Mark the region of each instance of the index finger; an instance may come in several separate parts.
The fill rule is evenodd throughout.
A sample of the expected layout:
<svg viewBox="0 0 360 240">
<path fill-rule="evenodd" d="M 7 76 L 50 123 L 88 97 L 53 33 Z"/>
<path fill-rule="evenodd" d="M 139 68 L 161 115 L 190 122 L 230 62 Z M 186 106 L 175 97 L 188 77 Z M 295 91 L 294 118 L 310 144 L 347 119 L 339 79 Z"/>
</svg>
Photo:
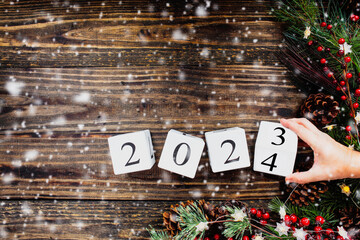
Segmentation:
<svg viewBox="0 0 360 240">
<path fill-rule="evenodd" d="M 317 148 L 318 136 L 313 132 L 308 129 L 304 126 L 293 120 L 281 119 L 280 122 L 284 127 L 288 128 L 294 132 L 316 152 Z"/>
</svg>

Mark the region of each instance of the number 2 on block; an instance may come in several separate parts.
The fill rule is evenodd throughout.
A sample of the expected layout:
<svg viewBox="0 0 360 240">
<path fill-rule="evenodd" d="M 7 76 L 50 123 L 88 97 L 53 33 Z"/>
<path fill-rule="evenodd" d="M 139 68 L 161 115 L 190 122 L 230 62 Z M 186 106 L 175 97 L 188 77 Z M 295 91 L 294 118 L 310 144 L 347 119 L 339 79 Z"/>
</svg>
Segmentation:
<svg viewBox="0 0 360 240">
<path fill-rule="evenodd" d="M 274 170 L 272 169 L 278 167 L 275 165 L 275 161 L 277 156 L 277 153 L 275 153 L 260 163 L 263 165 L 268 166 L 271 168 L 268 170 L 272 171 Z M 269 160 L 272 159 L 271 164 L 265 162 L 268 160 Z"/>
<path fill-rule="evenodd" d="M 122 151 L 125 146 L 130 146 L 132 149 L 132 153 L 129 159 L 125 165 L 125 166 L 129 166 L 133 165 L 138 164 L 140 163 L 140 159 L 131 162 L 131 160 L 134 154 L 136 149 L 135 144 L 134 144 L 130 142 L 127 142 L 123 144 L 121 148 Z"/>
<path fill-rule="evenodd" d="M 223 145 L 227 143 L 231 144 L 232 148 L 230 155 L 229 155 L 224 164 L 228 164 L 232 162 L 238 161 L 240 160 L 240 156 L 236 158 L 230 159 L 230 158 L 232 155 L 235 149 L 236 144 L 235 143 L 233 140 L 226 140 L 222 142 L 221 147 L 223 147 Z"/>
</svg>

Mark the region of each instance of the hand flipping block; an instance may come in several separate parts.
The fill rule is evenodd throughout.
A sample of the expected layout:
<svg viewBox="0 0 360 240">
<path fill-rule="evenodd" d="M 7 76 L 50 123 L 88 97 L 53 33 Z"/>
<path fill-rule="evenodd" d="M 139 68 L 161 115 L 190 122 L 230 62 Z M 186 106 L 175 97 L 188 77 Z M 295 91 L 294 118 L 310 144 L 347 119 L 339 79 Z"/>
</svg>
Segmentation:
<svg viewBox="0 0 360 240">
<path fill-rule="evenodd" d="M 250 166 L 250 162 L 246 137 L 244 129 L 237 127 L 233 127 L 235 128 L 231 128 L 215 131 L 205 133 L 206 142 L 208 150 L 210 163 L 213 172 L 215 173 L 230 170 L 248 167 Z"/>
<path fill-rule="evenodd" d="M 109 147 L 115 175 L 139 171 L 151 169 L 155 162 L 154 152 L 150 134 L 150 130 L 145 130 L 136 132 L 118 135 L 108 138 Z"/>
<path fill-rule="evenodd" d="M 205 143 L 201 138 L 196 137 L 171 129 L 168 134 L 162 151 L 158 166 L 163 169 L 191 178 L 194 178 L 198 167 Z"/>
<path fill-rule="evenodd" d="M 280 123 L 276 123 L 263 121 L 260 124 L 260 126 L 255 146 L 254 171 L 264 172 L 265 173 L 282 176 L 286 176 L 292 173 L 294 165 L 297 152 L 297 147 L 298 139 L 296 134 L 292 131 L 284 127 Z"/>
</svg>

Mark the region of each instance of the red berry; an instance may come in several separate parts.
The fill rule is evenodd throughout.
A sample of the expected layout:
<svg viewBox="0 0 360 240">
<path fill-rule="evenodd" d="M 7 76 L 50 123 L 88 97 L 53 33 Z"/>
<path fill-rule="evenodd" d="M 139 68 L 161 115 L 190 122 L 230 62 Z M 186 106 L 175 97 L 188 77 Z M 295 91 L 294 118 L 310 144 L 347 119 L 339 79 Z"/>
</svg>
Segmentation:
<svg viewBox="0 0 360 240">
<path fill-rule="evenodd" d="M 260 224 L 264 225 L 264 227 L 267 223 L 267 221 L 265 220 L 260 220 Z"/>
<path fill-rule="evenodd" d="M 345 39 L 344 38 L 340 38 L 338 41 L 339 44 L 344 44 L 345 43 Z"/>
<path fill-rule="evenodd" d="M 329 24 L 327 27 L 328 30 L 332 29 L 332 25 Z"/>
<path fill-rule="evenodd" d="M 308 43 L 308 46 L 310 46 L 314 43 L 313 42 L 311 39 Z"/>
<path fill-rule="evenodd" d="M 323 22 L 319 25 L 322 27 L 326 27 L 327 26 L 326 22 Z"/>
<path fill-rule="evenodd" d="M 305 217 L 300 220 L 300 221 L 303 226 L 309 226 L 310 224 L 310 220 L 307 218 Z"/>
<path fill-rule="evenodd" d="M 338 56 L 343 56 L 344 54 L 344 50 L 339 50 L 337 53 Z"/>
<path fill-rule="evenodd" d="M 359 107 L 359 103 L 353 103 L 353 108 L 356 109 Z"/>
<path fill-rule="evenodd" d="M 355 91 L 355 95 L 360 96 L 360 89 L 356 89 Z"/>
<path fill-rule="evenodd" d="M 337 91 L 340 91 L 341 89 L 338 85 L 336 88 Z"/>
<path fill-rule="evenodd" d="M 350 135 L 346 135 L 346 137 L 344 137 L 348 140 L 351 140 L 351 136 Z"/>
<path fill-rule="evenodd" d="M 352 15 L 351 14 L 350 19 L 355 22 L 359 20 L 359 16 L 357 15 Z"/>
<path fill-rule="evenodd" d="M 317 234 L 315 239 L 318 240 L 322 240 L 321 234 Z"/>
<path fill-rule="evenodd" d="M 262 211 L 261 210 L 257 210 L 256 216 L 259 218 L 261 218 L 262 214 Z"/>
<path fill-rule="evenodd" d="M 325 64 L 326 63 L 326 59 L 324 58 L 323 57 L 320 61 L 321 64 Z"/>
<path fill-rule="evenodd" d="M 333 73 L 331 72 L 330 72 L 326 75 L 330 78 L 334 77 L 333 76 Z"/>
<path fill-rule="evenodd" d="M 347 98 L 345 95 L 342 95 L 341 98 L 341 100 L 345 101 Z"/>
<path fill-rule="evenodd" d="M 263 214 L 262 217 L 265 221 L 266 220 L 270 218 L 270 216 L 268 212 L 267 212 Z"/>
<path fill-rule="evenodd" d="M 351 126 L 346 126 L 346 131 L 350 132 L 351 130 Z"/>
<path fill-rule="evenodd" d="M 244 235 L 242 239 L 243 240 L 249 240 L 249 237 L 245 235 Z M 228 238 L 228 240 L 229 240 L 229 239 Z"/>
<path fill-rule="evenodd" d="M 231 237 L 226 240 L 235 240 Z M 249 240 L 248 238 L 247 240 Z M 243 237 L 243 239 L 244 239 L 244 238 Z"/>
<path fill-rule="evenodd" d="M 322 227 L 318 226 L 316 226 L 315 228 L 314 226 L 314 230 L 317 234 L 318 233 L 322 231 Z"/>
<path fill-rule="evenodd" d="M 322 50 L 323 52 L 323 47 L 321 46 L 320 45 L 317 49 L 317 51 L 321 52 Z"/>
<path fill-rule="evenodd" d="M 290 216 L 289 215 L 285 215 L 284 219 L 286 223 L 287 222 L 290 222 Z"/>
<path fill-rule="evenodd" d="M 345 57 L 344 60 L 347 64 L 348 63 L 351 61 L 351 58 L 349 57 Z"/>
<path fill-rule="evenodd" d="M 335 78 L 332 82 L 333 84 L 337 84 L 337 80 Z"/>
<path fill-rule="evenodd" d="M 327 228 L 329 229 L 326 229 L 326 235 L 330 236 L 330 234 L 334 233 L 332 229 L 331 228 Z"/>
<path fill-rule="evenodd" d="M 352 79 L 352 74 L 351 73 L 347 73 L 346 76 L 346 78 L 350 79 L 351 77 Z"/>
<path fill-rule="evenodd" d="M 344 240 L 344 238 L 340 236 L 337 236 L 336 239 L 339 240 Z"/>
<path fill-rule="evenodd" d="M 323 66 L 323 71 L 326 72 L 330 69 L 326 66 L 324 68 Z"/>
<path fill-rule="evenodd" d="M 251 208 L 250 213 L 254 215 L 256 215 L 257 211 L 255 208 Z"/>
<path fill-rule="evenodd" d="M 340 84 L 342 86 L 344 86 L 346 84 L 345 81 L 340 81 L 339 85 Z"/>
<path fill-rule="evenodd" d="M 205 237 L 204 240 L 210 240 L 210 238 L 209 237 Z"/>
<path fill-rule="evenodd" d="M 219 240 L 220 239 L 220 235 L 219 234 L 215 234 L 214 237 L 215 240 Z"/>
<path fill-rule="evenodd" d="M 290 219 L 292 223 L 296 223 L 298 219 L 296 215 L 295 214 L 291 214 L 290 217 Z"/>
</svg>

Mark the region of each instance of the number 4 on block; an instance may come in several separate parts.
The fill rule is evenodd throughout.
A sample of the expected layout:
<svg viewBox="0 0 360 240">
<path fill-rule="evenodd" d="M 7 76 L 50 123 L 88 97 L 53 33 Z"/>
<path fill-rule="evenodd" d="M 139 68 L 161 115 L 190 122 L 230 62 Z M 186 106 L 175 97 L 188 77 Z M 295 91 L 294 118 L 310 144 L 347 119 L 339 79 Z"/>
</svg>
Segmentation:
<svg viewBox="0 0 360 240">
<path fill-rule="evenodd" d="M 286 176 L 292 173 L 295 161 L 297 150 L 297 146 L 298 140 L 296 134 L 290 130 L 277 123 L 262 121 L 260 124 L 258 135 L 256 141 L 255 148 L 254 167 L 254 171 L 264 172 L 265 173 L 282 176 Z"/>
<path fill-rule="evenodd" d="M 158 167 L 190 178 L 194 178 L 196 173 L 199 162 L 205 145 L 204 141 L 200 138 L 183 133 L 172 129 L 168 133 L 161 155 L 159 162 Z"/>
<path fill-rule="evenodd" d="M 153 147 L 149 130 L 145 130 L 136 132 L 118 135 L 108 138 L 109 148 L 115 174 L 121 174 L 139 171 L 151 169 L 155 163 L 155 159 Z"/>
</svg>

